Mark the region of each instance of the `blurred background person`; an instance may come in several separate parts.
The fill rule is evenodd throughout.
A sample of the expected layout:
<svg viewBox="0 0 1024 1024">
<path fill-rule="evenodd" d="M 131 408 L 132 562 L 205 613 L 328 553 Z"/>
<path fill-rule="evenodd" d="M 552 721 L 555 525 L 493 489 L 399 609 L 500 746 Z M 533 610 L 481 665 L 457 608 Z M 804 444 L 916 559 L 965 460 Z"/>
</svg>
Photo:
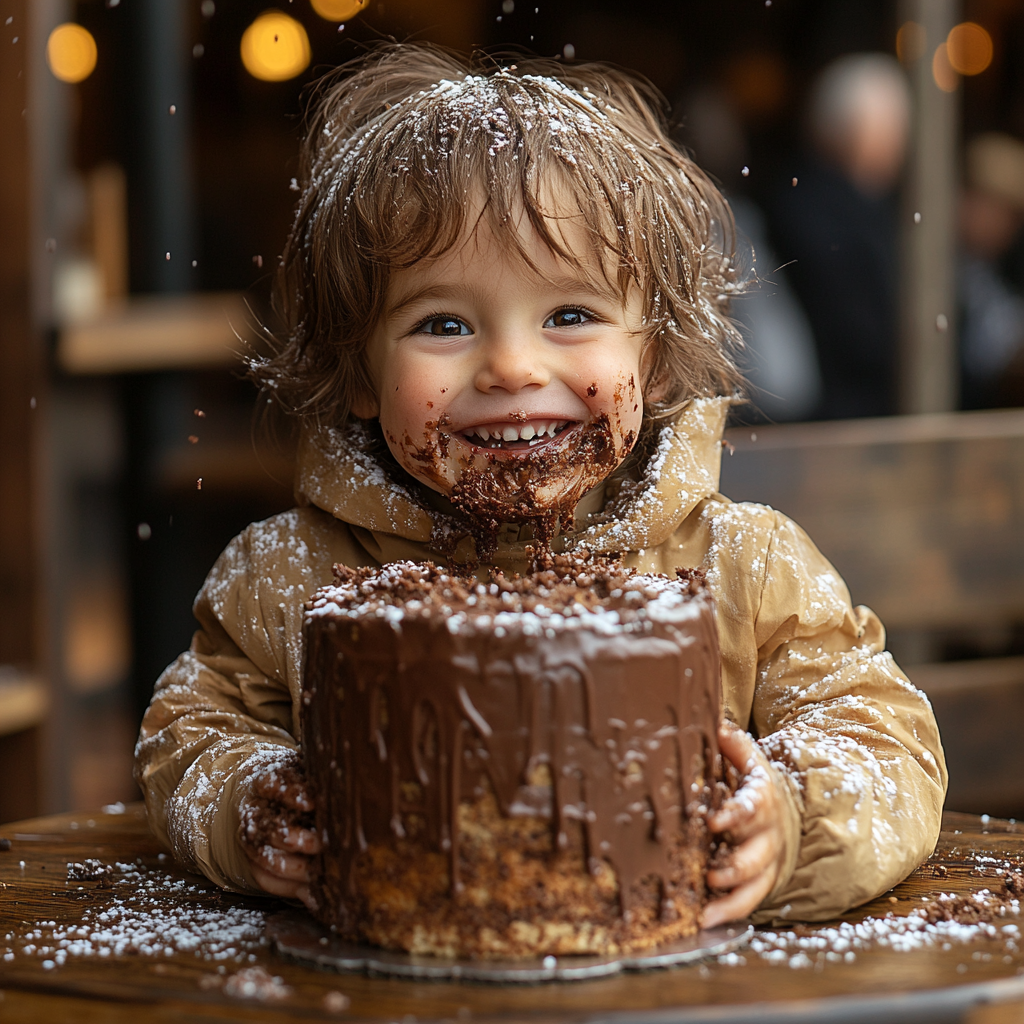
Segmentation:
<svg viewBox="0 0 1024 1024">
<path fill-rule="evenodd" d="M 739 359 L 749 382 L 750 406 L 735 413 L 743 422 L 800 420 L 814 413 L 820 401 L 821 384 L 811 327 L 770 244 L 765 215 L 753 198 L 742 193 L 743 169 L 750 159 L 743 126 L 726 90 L 712 86 L 696 90 L 683 105 L 681 140 L 693 151 L 696 161 L 720 182 L 735 216 L 740 255 L 747 263 L 739 269 L 747 282 L 743 295 L 734 303 L 732 313 L 742 325 L 746 348 Z"/>
<path fill-rule="evenodd" d="M 816 414 L 823 419 L 891 415 L 897 412 L 898 315 L 897 186 L 906 153 L 910 116 L 910 97 L 904 74 L 894 58 L 880 53 L 846 55 L 825 68 L 811 90 L 807 121 L 809 150 L 792 182 L 777 190 L 772 200 L 773 233 L 780 261 L 794 263 L 786 269 L 810 321 L 821 374 L 821 397 Z"/>
<path fill-rule="evenodd" d="M 966 178 L 959 209 L 960 253 L 958 263 L 958 287 L 961 310 L 962 405 L 965 409 L 1024 404 L 1024 281 L 1020 277 L 1021 264 L 1014 259 L 1024 232 L 1024 143 L 1003 133 L 986 133 L 971 139 L 966 152 Z"/>
</svg>

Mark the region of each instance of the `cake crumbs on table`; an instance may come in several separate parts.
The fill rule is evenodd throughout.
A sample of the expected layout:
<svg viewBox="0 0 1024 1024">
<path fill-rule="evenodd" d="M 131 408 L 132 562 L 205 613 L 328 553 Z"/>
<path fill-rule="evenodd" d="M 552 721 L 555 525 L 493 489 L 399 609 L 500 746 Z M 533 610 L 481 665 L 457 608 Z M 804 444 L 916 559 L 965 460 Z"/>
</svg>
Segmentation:
<svg viewBox="0 0 1024 1024">
<path fill-rule="evenodd" d="M 67 864 L 68 880 L 100 882 L 91 888 L 107 898 L 84 910 L 79 923 L 59 927 L 55 920 L 27 921 L 22 931 L 3 934 L 3 961 L 12 962 L 19 956 L 39 958 L 45 971 L 57 969 L 73 958 L 136 956 L 158 960 L 182 952 L 218 964 L 217 974 L 205 974 L 199 983 L 202 988 L 217 988 L 229 997 L 267 1002 L 288 999 L 293 990 L 281 979 L 255 963 L 257 951 L 266 947 L 264 911 L 241 907 L 219 908 L 179 900 L 183 896 L 195 899 L 210 895 L 206 886 L 142 864 L 88 858 Z M 943 892 L 922 901 L 907 914 L 891 913 L 833 925 L 796 924 L 790 929 L 759 929 L 745 948 L 716 957 L 713 962 L 722 967 L 742 967 L 753 957 L 793 969 L 819 968 L 825 963 L 851 963 L 868 950 L 883 948 L 900 953 L 930 948 L 948 951 L 978 942 L 998 943 L 1001 948 L 973 951 L 971 960 L 987 962 L 1000 955 L 1007 964 L 1021 956 L 1021 899 L 1024 894 L 1024 874 L 1002 858 L 976 854 L 971 861 L 982 869 L 1001 870 L 1002 892 L 986 888 L 964 895 Z M 323 997 L 323 1009 L 331 1013 L 345 1013 L 350 1001 L 342 992 L 330 991 Z M 229 974 L 227 963 L 238 968 Z M 960 963 L 959 974 L 968 968 Z"/>
<path fill-rule="evenodd" d="M 928 948 L 946 950 L 983 940 L 1001 943 L 1004 962 L 1010 962 L 1020 954 L 1021 928 L 1015 921 L 1021 914 L 1020 896 L 1024 889 L 1024 874 L 1011 870 L 1004 878 L 1004 892 L 994 892 L 987 888 L 962 896 L 944 892 L 932 899 L 922 898 L 923 903 L 905 915 L 890 912 L 881 917 L 869 916 L 858 922 L 843 922 L 837 925 L 798 925 L 788 931 L 768 929 L 757 931 L 743 952 L 726 954 L 715 959 L 720 966 L 742 966 L 749 955 L 759 956 L 763 960 L 796 969 L 816 967 L 825 962 L 852 963 L 862 953 L 874 948 L 884 948 L 897 952 L 908 952 Z M 991 960 L 994 953 L 978 950 L 972 957 L 977 960 Z"/>
</svg>

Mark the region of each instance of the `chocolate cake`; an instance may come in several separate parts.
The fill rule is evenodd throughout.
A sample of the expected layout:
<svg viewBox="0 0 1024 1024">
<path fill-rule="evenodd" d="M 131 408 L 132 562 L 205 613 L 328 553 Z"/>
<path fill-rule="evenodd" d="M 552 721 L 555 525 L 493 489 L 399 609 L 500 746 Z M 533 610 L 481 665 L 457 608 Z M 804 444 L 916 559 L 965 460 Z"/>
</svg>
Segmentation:
<svg viewBox="0 0 1024 1024">
<path fill-rule="evenodd" d="M 700 572 L 679 570 L 679 579 L 637 573 L 609 560 L 556 557 L 552 568 L 520 578 L 456 576 L 430 563 L 394 563 L 378 569 L 336 569 L 336 584 L 321 590 L 307 606 L 302 724 L 305 767 L 324 844 L 315 888 L 319 918 L 349 940 L 418 953 L 468 957 L 511 957 L 642 951 L 696 932 L 706 892 L 704 879 L 710 841 L 703 817 L 717 790 L 720 659 L 711 598 Z"/>
</svg>

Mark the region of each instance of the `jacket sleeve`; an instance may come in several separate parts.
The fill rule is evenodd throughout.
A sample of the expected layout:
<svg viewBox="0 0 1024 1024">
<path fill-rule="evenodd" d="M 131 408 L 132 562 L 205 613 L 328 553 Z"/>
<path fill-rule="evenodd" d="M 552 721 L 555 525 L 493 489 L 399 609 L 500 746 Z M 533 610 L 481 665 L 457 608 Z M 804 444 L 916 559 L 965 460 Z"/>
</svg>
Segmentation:
<svg viewBox="0 0 1024 1024">
<path fill-rule="evenodd" d="M 832 917 L 877 896 L 900 881 L 932 853 L 938 837 L 947 777 L 937 726 L 928 699 L 909 682 L 885 648 L 885 630 L 867 607 L 852 607 L 845 583 L 799 527 L 779 513 L 766 557 L 764 583 L 755 629 L 759 668 L 750 723 L 783 786 L 790 841 L 786 865 L 777 885 L 753 917 L 756 922 L 784 918 L 818 920 Z"/>
<path fill-rule="evenodd" d="M 195 602 L 194 611 L 200 625 L 189 648 L 161 675 L 144 719 L 136 749 L 135 777 L 144 794 L 151 829 L 181 863 L 226 888 L 255 891 L 256 887 L 238 839 L 239 809 L 256 774 L 295 757 L 298 733 L 296 696 L 300 687 L 302 606 L 306 598 L 330 578 L 335 546 L 309 529 L 313 512 L 298 510 L 250 527 L 228 545 L 208 577 Z"/>
</svg>

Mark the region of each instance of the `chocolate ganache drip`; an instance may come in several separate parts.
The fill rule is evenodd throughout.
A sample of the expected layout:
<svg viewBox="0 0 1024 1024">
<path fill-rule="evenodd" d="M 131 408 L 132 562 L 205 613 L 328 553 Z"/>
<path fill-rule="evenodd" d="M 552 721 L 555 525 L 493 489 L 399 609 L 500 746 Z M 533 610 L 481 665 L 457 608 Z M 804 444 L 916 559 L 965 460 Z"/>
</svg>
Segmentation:
<svg viewBox="0 0 1024 1024">
<path fill-rule="evenodd" d="M 459 803 L 492 792 L 502 816 L 534 816 L 550 822 L 553 851 L 567 847 L 569 829 L 583 829 L 585 857 L 592 873 L 606 861 L 618 874 L 620 909 L 628 917 L 632 884 L 650 875 L 670 877 L 670 845 L 682 832 L 686 817 L 702 813 L 714 793 L 720 713 L 720 663 L 712 601 L 700 572 L 680 570 L 678 579 L 636 573 L 611 560 L 556 557 L 553 569 L 509 579 L 494 571 L 487 582 L 447 572 L 430 563 L 397 563 L 378 569 L 336 569 L 336 586 L 322 589 L 307 607 L 303 731 L 306 766 L 326 847 L 323 859 L 324 886 L 335 892 L 351 891 L 354 860 L 371 845 L 405 839 L 448 854 L 450 893 L 460 893 Z"/>
</svg>

